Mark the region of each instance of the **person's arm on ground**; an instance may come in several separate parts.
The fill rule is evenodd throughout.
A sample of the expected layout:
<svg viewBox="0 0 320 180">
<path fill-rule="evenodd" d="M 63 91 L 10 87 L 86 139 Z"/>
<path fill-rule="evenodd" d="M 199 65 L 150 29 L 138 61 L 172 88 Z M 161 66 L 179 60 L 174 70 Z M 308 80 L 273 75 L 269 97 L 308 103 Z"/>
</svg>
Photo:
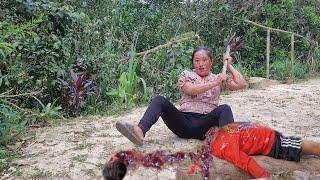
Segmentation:
<svg viewBox="0 0 320 180">
<path fill-rule="evenodd" d="M 224 55 L 224 57 L 223 59 L 227 61 L 227 68 L 230 73 L 232 77 L 232 79 L 228 79 L 224 84 L 225 88 L 224 89 L 230 90 L 232 91 L 247 88 L 248 86 L 248 84 L 242 74 L 236 69 L 232 66 L 232 57 L 230 56 Z"/>
</svg>

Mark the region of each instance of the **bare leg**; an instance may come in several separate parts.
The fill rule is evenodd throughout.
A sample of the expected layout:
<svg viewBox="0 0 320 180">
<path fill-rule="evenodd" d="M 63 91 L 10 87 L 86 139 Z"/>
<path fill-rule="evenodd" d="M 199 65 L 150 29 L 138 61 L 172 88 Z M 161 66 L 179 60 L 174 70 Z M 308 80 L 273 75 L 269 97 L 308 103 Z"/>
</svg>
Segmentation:
<svg viewBox="0 0 320 180">
<path fill-rule="evenodd" d="M 303 140 L 302 145 L 302 153 L 308 155 L 316 155 L 320 157 L 320 143 L 318 143 L 316 142 Z"/>
</svg>

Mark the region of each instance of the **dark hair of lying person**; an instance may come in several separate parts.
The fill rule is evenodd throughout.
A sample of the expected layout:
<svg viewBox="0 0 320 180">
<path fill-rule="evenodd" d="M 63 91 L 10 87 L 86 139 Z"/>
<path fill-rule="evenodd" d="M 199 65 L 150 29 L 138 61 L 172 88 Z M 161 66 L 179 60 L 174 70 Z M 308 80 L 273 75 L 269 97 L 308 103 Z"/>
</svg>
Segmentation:
<svg viewBox="0 0 320 180">
<path fill-rule="evenodd" d="M 104 166 L 103 172 L 103 176 L 105 180 L 121 180 L 123 179 L 125 175 L 127 170 L 127 166 L 122 162 L 118 161 L 116 161 L 112 163 L 106 163 Z"/>
</svg>

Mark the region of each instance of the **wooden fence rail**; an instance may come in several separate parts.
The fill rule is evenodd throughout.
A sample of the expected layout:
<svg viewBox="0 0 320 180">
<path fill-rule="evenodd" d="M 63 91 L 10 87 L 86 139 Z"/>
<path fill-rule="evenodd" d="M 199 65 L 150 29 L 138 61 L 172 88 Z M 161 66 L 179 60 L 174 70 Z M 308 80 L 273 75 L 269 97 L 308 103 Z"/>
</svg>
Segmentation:
<svg viewBox="0 0 320 180">
<path fill-rule="evenodd" d="M 294 64 L 295 60 L 294 43 L 294 38 L 295 36 L 300 37 L 309 42 L 310 42 L 310 40 L 301 35 L 297 34 L 293 32 L 283 30 L 264 26 L 255 22 L 249 20 L 245 20 L 245 22 L 252 24 L 263 29 L 267 30 L 267 34 L 266 57 L 266 78 L 269 78 L 270 60 L 270 43 L 271 31 L 284 33 L 292 35 L 291 36 L 291 63 L 292 67 L 291 72 L 291 78 L 294 79 Z"/>
</svg>

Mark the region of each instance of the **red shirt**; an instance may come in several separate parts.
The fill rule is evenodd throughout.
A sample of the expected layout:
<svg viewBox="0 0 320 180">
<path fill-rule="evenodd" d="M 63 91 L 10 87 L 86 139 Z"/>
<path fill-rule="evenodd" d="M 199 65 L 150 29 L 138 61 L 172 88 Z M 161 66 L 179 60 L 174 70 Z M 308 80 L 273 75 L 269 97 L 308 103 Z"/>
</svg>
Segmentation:
<svg viewBox="0 0 320 180">
<path fill-rule="evenodd" d="M 268 127 L 262 126 L 258 124 L 250 123 L 244 123 L 240 124 L 234 123 L 220 129 L 216 137 L 211 144 L 212 154 L 219 158 L 224 159 L 232 163 L 236 166 L 247 172 L 252 176 L 256 178 L 266 177 L 270 176 L 268 172 L 259 165 L 250 155 L 267 155 L 271 150 L 275 140 L 275 134 L 274 130 Z"/>
</svg>

